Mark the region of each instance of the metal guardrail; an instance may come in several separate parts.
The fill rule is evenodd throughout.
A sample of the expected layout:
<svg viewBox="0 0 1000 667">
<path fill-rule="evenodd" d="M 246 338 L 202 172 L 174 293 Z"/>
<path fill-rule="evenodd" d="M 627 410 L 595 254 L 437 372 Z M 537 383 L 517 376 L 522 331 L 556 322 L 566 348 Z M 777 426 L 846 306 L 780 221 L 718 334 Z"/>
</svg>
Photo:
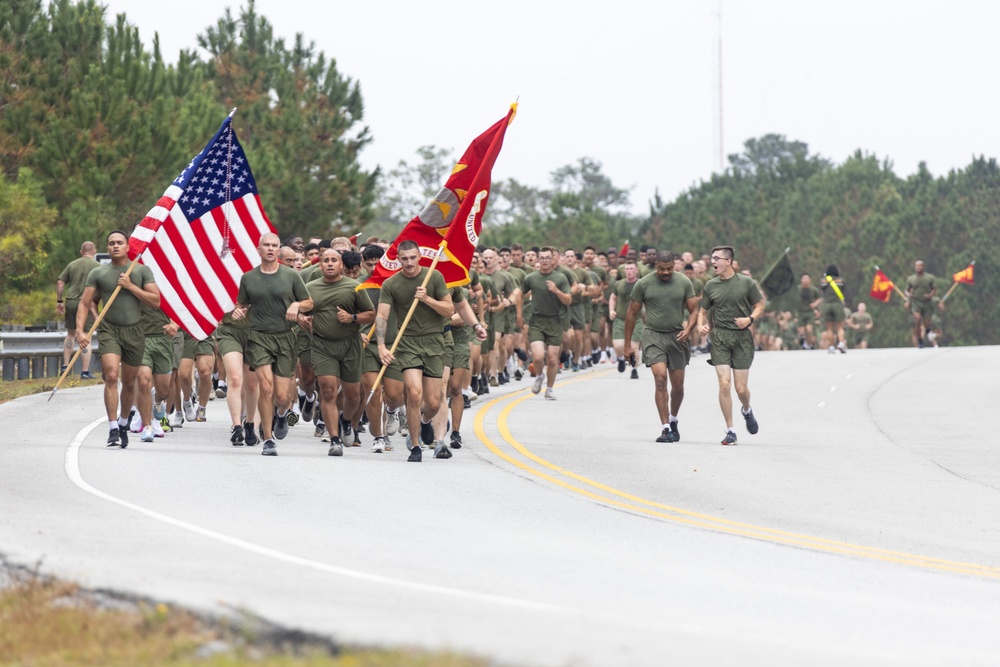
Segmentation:
<svg viewBox="0 0 1000 667">
<path fill-rule="evenodd" d="M 0 332 L 0 360 L 2 360 L 2 381 L 8 381 L 33 378 L 58 377 L 63 361 L 63 347 L 67 332 L 63 331 L 40 332 Z M 91 361 L 90 372 L 98 372 L 100 367 L 97 336 L 90 345 L 94 351 Z M 82 359 L 78 358 L 71 373 L 79 374 L 82 370 Z"/>
</svg>

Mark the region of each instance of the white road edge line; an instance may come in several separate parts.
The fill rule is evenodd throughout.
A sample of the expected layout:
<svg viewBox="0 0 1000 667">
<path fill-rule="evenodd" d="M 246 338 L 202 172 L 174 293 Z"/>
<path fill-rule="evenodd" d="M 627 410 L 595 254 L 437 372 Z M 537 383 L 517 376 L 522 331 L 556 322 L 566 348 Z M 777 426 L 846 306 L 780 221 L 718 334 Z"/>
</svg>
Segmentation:
<svg viewBox="0 0 1000 667">
<path fill-rule="evenodd" d="M 108 421 L 105 417 L 101 417 L 79 431 L 68 445 L 65 455 L 65 471 L 70 481 L 85 492 L 148 517 L 243 550 L 298 566 L 353 579 L 428 593 L 537 611 L 578 615 L 583 612 L 559 606 L 427 584 L 413 582 L 372 574 L 328 564 L 292 555 L 207 529 L 148 509 L 113 496 L 92 486 L 83 479 L 79 464 L 79 452 L 83 442 L 94 429 Z"/>
</svg>

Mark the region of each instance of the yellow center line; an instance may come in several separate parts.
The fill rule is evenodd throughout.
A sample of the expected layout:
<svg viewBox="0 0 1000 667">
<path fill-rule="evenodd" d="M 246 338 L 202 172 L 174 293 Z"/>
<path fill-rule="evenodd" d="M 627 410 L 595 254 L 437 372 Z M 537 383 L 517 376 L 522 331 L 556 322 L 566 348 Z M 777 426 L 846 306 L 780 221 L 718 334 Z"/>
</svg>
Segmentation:
<svg viewBox="0 0 1000 667">
<path fill-rule="evenodd" d="M 476 414 L 473 426 L 477 436 L 493 454 L 532 475 L 570 491 L 601 503 L 669 521 L 729 534 L 827 552 L 860 557 L 982 577 L 1000 579 L 1000 567 L 954 561 L 849 543 L 739 522 L 679 508 L 639 497 L 590 479 L 554 464 L 536 455 L 514 438 L 508 426 L 509 415 L 518 405 L 534 396 L 526 389 L 488 401 Z M 485 419 L 490 410 L 504 402 L 510 402 L 501 411 L 497 419 L 497 428 L 503 440 L 520 454 L 541 467 L 585 485 L 581 486 L 566 481 L 515 458 L 499 448 L 485 431 Z M 598 373 L 558 383 L 560 387 L 598 377 Z"/>
</svg>

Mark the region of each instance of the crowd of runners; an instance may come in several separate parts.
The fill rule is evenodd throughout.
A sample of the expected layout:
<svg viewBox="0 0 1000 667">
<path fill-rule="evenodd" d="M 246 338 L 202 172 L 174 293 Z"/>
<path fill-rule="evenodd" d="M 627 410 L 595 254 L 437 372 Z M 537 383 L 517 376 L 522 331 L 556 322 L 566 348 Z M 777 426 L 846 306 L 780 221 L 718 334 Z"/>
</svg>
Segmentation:
<svg viewBox="0 0 1000 667">
<path fill-rule="evenodd" d="M 212 336 L 200 342 L 181 330 L 160 309 L 160 295 L 151 271 L 139 263 L 128 276 L 128 234 L 117 230 L 107 236 L 108 265 L 95 261 L 95 244 L 87 242 L 57 282 L 57 306 L 67 323 L 66 362 L 79 343 L 89 369 L 89 332 L 99 305 L 122 287 L 97 328 L 109 426 L 108 446 L 126 447 L 131 432 L 147 443 L 189 422 L 205 422 L 207 402 L 225 398 L 231 423 L 229 442 L 236 447 L 261 445 L 262 455 L 277 456 L 277 445 L 298 422 L 310 423 L 331 456 L 342 456 L 346 447 L 361 447 L 361 433 L 369 433 L 373 453 L 393 450 L 392 436 L 400 435 L 412 461 L 421 461 L 425 447 L 443 460 L 462 447 L 463 411 L 492 387 L 531 377 L 531 391 L 554 401 L 556 376 L 609 362 L 638 380 L 642 363 L 651 372 L 660 430 L 656 442 L 680 442 L 678 417 L 684 396 L 684 373 L 692 354 L 707 354 L 717 373 L 725 446 L 738 444 L 731 411 L 734 388 L 747 432 L 755 434 L 759 427 L 750 405 L 749 374 L 755 351 L 822 348 L 847 353 L 847 327 L 857 347 L 865 347 L 874 322 L 862 302 L 853 313 L 844 307 L 843 282 L 835 265 L 828 266 L 818 289 L 807 274 L 801 276 L 797 311 L 769 309 L 760 286 L 739 264 L 732 246 L 719 246 L 703 256 L 644 247 L 627 251 L 544 247 L 478 247 L 473 259 L 468 286 L 447 287 L 441 274 L 421 266 L 419 246 L 406 240 L 396 247 L 401 269 L 378 288 L 361 288 L 390 244 L 374 237 L 356 247 L 349 238 L 281 240 L 266 233 L 259 242 L 261 265 L 243 275 L 236 304 Z M 906 286 L 914 317 L 914 344 L 933 343 L 934 282 L 920 262 Z"/>
</svg>

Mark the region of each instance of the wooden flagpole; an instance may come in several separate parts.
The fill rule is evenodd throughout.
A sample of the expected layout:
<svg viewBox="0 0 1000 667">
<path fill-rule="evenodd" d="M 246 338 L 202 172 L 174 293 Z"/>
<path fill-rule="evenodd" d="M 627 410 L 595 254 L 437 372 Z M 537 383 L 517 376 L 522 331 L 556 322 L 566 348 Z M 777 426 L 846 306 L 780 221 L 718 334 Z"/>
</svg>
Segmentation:
<svg viewBox="0 0 1000 667">
<path fill-rule="evenodd" d="M 109 308 L 114 301 L 121 290 L 122 286 L 118 285 L 96 318 L 95 321 L 87 335 L 89 340 L 90 339 L 103 319 Z M 47 401 L 51 401 L 67 375 L 75 363 L 82 351 L 82 348 L 78 346 L 76 351 L 66 368 L 61 375 L 56 385 L 53 389 Z M 124 275 L 128 277 L 138 262 L 140 256 L 137 255 L 132 261 Z"/>
<path fill-rule="evenodd" d="M 419 302 L 415 296 L 413 301 L 397 333 L 394 341 L 389 351 L 394 354 L 406 328 Z M 437 254 L 432 262 L 426 275 L 420 287 L 426 287 L 447 245 L 447 241 L 442 241 Z M 365 402 L 365 408 L 371 400 L 379 386 L 386 370 L 388 366 L 383 364 L 368 396 Z"/>
<path fill-rule="evenodd" d="M 954 291 L 960 283 L 956 280 L 941 300 L 942 305 Z M 974 266 L 975 260 L 970 263 L 970 266 Z"/>
</svg>

